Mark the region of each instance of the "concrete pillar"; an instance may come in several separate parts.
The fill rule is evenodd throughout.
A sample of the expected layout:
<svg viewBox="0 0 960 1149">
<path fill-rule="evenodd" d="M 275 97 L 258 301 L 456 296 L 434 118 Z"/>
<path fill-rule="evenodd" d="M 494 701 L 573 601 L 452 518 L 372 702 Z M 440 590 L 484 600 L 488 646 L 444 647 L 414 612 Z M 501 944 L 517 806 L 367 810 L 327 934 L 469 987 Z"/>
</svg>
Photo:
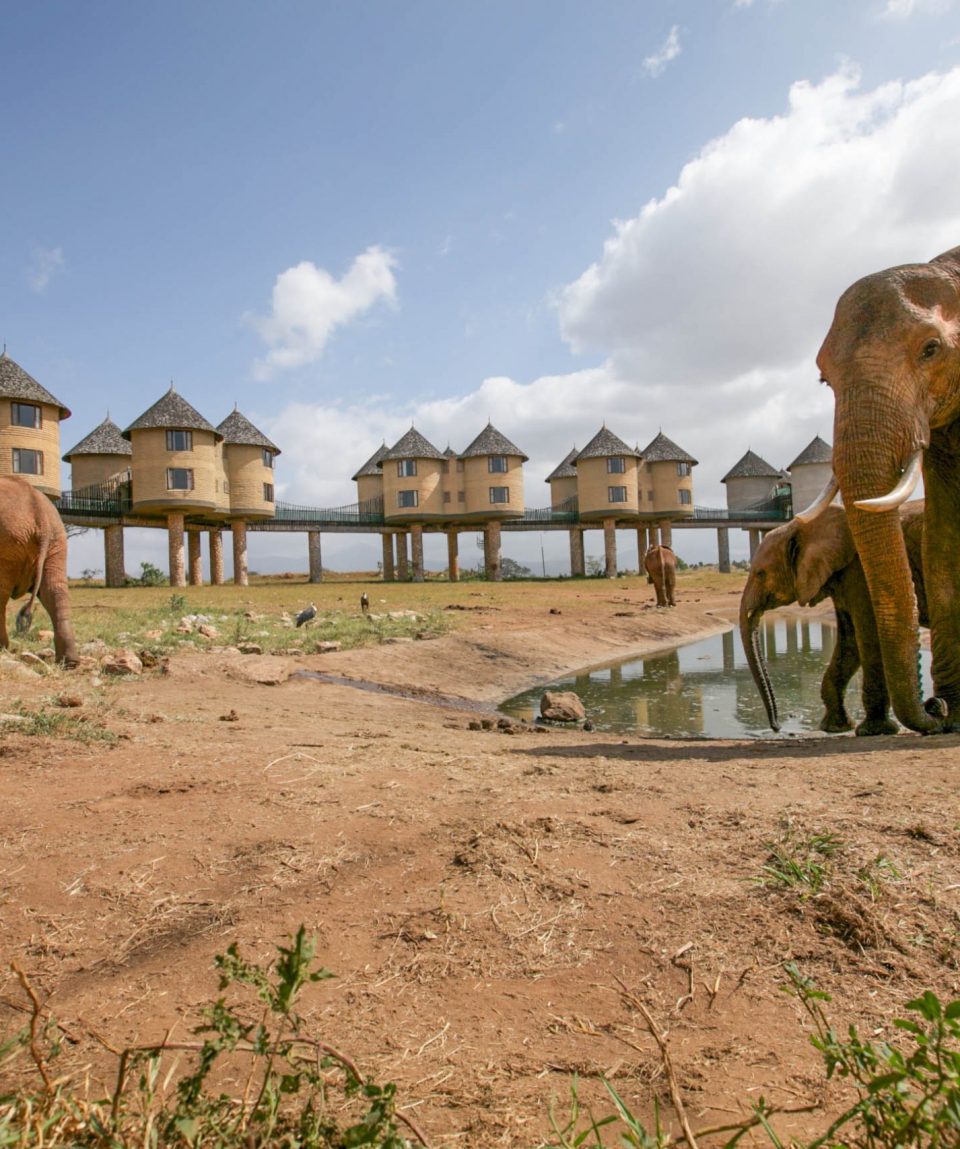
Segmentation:
<svg viewBox="0 0 960 1149">
<path fill-rule="evenodd" d="M 249 582 L 247 560 L 247 533 L 245 520 L 235 520 L 231 523 L 233 547 L 234 577 L 234 584 L 241 586 L 247 586 Z"/>
<path fill-rule="evenodd" d="M 119 524 L 106 526 L 104 531 L 105 579 L 105 585 L 109 588 L 119 588 L 125 585 L 123 526 Z"/>
<path fill-rule="evenodd" d="M 449 581 L 454 582 L 459 581 L 458 531 L 451 529 L 446 532 L 447 536 L 448 564 L 448 573 Z"/>
<path fill-rule="evenodd" d="M 786 650 L 788 654 L 796 655 L 798 652 L 798 620 L 789 617 L 785 620 L 786 638 Z"/>
<path fill-rule="evenodd" d="M 729 528 L 725 527 L 717 528 L 718 548 L 718 569 L 720 573 L 731 573 L 729 534 Z"/>
<path fill-rule="evenodd" d="M 750 528 L 749 531 L 749 551 L 751 560 L 752 560 L 759 546 L 761 536 L 761 532 L 757 529 Z"/>
<path fill-rule="evenodd" d="M 395 536 L 396 542 L 396 568 L 399 581 L 404 582 L 409 581 L 408 550 L 407 542 L 408 536 L 406 531 L 398 531 Z"/>
<path fill-rule="evenodd" d="M 668 520 L 661 520 L 659 524 L 660 532 L 660 542 L 661 544 L 672 548 L 673 544 L 672 539 L 672 523 Z"/>
<path fill-rule="evenodd" d="M 419 524 L 413 524 L 410 531 L 411 549 L 412 581 L 419 583 L 424 582 L 423 541 L 423 527 Z"/>
<path fill-rule="evenodd" d="M 321 547 L 321 531 L 310 530 L 308 534 L 308 548 L 309 580 L 310 584 L 323 582 L 323 573 Z"/>
<path fill-rule="evenodd" d="M 384 531 L 381 535 L 382 547 L 382 576 L 384 582 L 395 582 L 394 552 L 393 535 L 389 532 Z"/>
<path fill-rule="evenodd" d="M 222 529 L 212 527 L 209 531 L 209 548 L 211 585 L 218 586 L 224 584 L 224 562 Z"/>
<path fill-rule="evenodd" d="M 184 587 L 186 583 L 184 557 L 184 515 L 180 513 L 171 513 L 167 517 L 169 556 L 169 584 L 174 587 Z"/>
<path fill-rule="evenodd" d="M 501 551 L 501 530 L 499 522 L 489 522 L 484 529 L 484 556 L 486 577 L 490 581 L 502 581 Z"/>
<path fill-rule="evenodd" d="M 585 571 L 584 530 L 579 527 L 572 527 L 569 532 L 570 556 L 571 577 L 585 577 Z"/>
<path fill-rule="evenodd" d="M 735 662 L 734 631 L 730 630 L 722 633 L 722 649 L 723 667 L 724 671 L 731 672 L 735 672 Z"/>
<path fill-rule="evenodd" d="M 198 529 L 187 532 L 188 554 L 188 572 L 189 586 L 203 586 L 201 542 L 201 533 Z"/>
<path fill-rule="evenodd" d="M 644 557 L 648 548 L 647 540 L 648 535 L 646 526 L 639 526 L 637 530 L 638 564 L 638 573 L 643 575 L 644 569 Z"/>
<path fill-rule="evenodd" d="M 603 520 L 605 564 L 604 574 L 608 578 L 615 578 L 617 573 L 616 526 L 616 519 L 609 518 Z"/>
</svg>

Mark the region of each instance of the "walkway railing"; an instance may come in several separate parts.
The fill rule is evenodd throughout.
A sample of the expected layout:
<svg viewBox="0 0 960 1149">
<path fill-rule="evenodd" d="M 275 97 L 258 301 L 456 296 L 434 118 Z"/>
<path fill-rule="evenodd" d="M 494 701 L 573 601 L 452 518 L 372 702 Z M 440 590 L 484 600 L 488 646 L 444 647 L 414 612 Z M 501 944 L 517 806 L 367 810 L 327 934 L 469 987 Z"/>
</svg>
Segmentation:
<svg viewBox="0 0 960 1149">
<path fill-rule="evenodd" d="M 311 525 L 318 526 L 322 524 L 383 526 L 384 522 L 383 503 L 382 497 L 331 509 L 321 509 L 296 505 L 279 501 L 275 503 L 275 513 L 273 521 L 288 523 L 303 523 L 305 529 Z"/>
</svg>

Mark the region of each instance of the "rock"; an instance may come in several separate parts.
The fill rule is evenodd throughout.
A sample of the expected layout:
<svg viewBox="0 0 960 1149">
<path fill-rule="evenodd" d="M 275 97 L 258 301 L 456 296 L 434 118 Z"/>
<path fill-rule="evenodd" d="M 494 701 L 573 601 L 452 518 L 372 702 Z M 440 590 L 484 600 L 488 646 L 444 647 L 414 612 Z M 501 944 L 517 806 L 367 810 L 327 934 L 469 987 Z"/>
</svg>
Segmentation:
<svg viewBox="0 0 960 1149">
<path fill-rule="evenodd" d="M 157 641 L 163 637 L 163 630 L 151 630 L 144 633 L 144 637 L 152 641 Z"/>
<path fill-rule="evenodd" d="M 67 694 L 62 694 L 57 699 L 57 705 L 63 708 L 78 708 L 83 706 L 83 699 L 79 695 Z"/>
<path fill-rule="evenodd" d="M 164 665 L 168 660 L 161 655 L 148 649 L 142 649 L 139 653 L 139 657 L 144 669 L 152 669 Z"/>
<path fill-rule="evenodd" d="M 200 624 L 197 629 L 199 634 L 204 637 L 211 640 L 218 637 L 219 633 L 217 629 L 211 625 L 207 624 Z"/>
<path fill-rule="evenodd" d="M 541 699 L 540 714 L 545 720 L 560 722 L 579 722 L 585 718 L 585 709 L 578 695 L 571 691 L 545 691 Z"/>
<path fill-rule="evenodd" d="M 589 719 L 583 723 L 582 729 L 587 732 L 590 732 L 594 730 L 594 724 Z"/>
<path fill-rule="evenodd" d="M 102 673 L 115 676 L 140 675 L 143 669 L 143 663 L 134 651 L 127 649 L 122 649 L 101 659 L 100 668 Z"/>
<path fill-rule="evenodd" d="M 93 656 L 99 656 L 107 652 L 108 648 L 107 643 L 100 639 L 95 639 L 83 643 L 80 647 L 80 653 Z"/>
<path fill-rule="evenodd" d="M 43 659 L 37 654 L 27 651 L 23 651 L 19 656 L 21 662 L 33 668 L 38 671 L 47 669 Z"/>
<path fill-rule="evenodd" d="M 262 645 L 254 643 L 247 642 L 245 643 L 240 643 L 237 648 L 241 654 L 248 655 L 262 655 Z"/>
<path fill-rule="evenodd" d="M 482 729 L 481 724 L 479 720 L 470 720 L 468 723 L 468 729 L 474 731 L 478 731 Z"/>
<path fill-rule="evenodd" d="M 229 712 L 220 716 L 219 715 L 219 720 L 225 722 L 237 722 L 240 720 L 239 716 L 235 710 L 231 708 Z"/>
<path fill-rule="evenodd" d="M 554 615 L 561 615 L 562 611 L 557 608 L 550 608 L 549 614 Z"/>
<path fill-rule="evenodd" d="M 342 647 L 341 641 L 321 641 L 316 644 L 315 649 L 316 653 L 328 653 L 340 651 Z"/>
<path fill-rule="evenodd" d="M 253 656 L 242 660 L 230 666 L 229 671 L 231 675 L 246 681 L 251 681 L 261 685 L 274 686 L 285 682 L 289 676 L 289 672 L 286 666 L 278 660 L 268 656 L 257 657 Z"/>
<path fill-rule="evenodd" d="M 46 642 L 48 643 L 53 641 L 55 637 L 54 631 L 47 629 L 42 629 L 38 631 L 38 637 L 41 642 Z"/>
</svg>

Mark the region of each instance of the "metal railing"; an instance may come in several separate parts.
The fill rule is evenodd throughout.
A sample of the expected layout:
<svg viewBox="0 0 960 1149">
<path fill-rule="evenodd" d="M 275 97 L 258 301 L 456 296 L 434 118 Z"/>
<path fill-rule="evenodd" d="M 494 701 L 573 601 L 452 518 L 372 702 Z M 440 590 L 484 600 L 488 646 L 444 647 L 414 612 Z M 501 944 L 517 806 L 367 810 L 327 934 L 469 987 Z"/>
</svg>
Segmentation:
<svg viewBox="0 0 960 1149">
<path fill-rule="evenodd" d="M 274 522 L 311 524 L 330 523 L 341 525 L 361 525 L 380 526 L 384 524 L 383 498 L 375 498 L 366 501 L 330 509 L 321 509 L 296 505 L 277 501 L 275 505 Z"/>
</svg>

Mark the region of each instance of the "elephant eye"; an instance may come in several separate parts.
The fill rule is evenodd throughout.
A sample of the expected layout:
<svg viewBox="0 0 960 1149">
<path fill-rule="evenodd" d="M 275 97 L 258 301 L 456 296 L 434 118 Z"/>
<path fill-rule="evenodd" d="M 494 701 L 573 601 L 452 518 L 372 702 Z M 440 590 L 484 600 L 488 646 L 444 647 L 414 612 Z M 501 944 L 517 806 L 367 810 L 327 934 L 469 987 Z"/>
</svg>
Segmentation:
<svg viewBox="0 0 960 1149">
<path fill-rule="evenodd" d="M 922 349 L 920 358 L 925 362 L 931 359 L 940 351 L 941 344 L 939 339 L 933 338 L 926 342 Z"/>
</svg>

